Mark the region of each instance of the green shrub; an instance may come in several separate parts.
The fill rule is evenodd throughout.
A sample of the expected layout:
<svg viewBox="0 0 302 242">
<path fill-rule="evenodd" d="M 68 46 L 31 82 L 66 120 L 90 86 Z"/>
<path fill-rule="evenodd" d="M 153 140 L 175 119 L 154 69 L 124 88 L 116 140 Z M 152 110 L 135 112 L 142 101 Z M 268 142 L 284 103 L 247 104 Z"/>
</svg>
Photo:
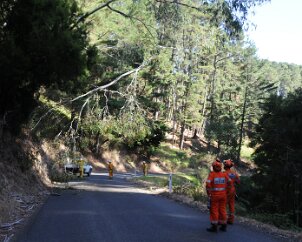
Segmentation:
<svg viewBox="0 0 302 242">
<path fill-rule="evenodd" d="M 301 228 L 298 228 L 292 221 L 292 214 L 284 213 L 285 214 L 276 213 L 272 214 L 266 213 L 254 213 L 249 215 L 249 217 L 265 223 L 271 224 L 279 228 L 284 229 L 300 230 L 301 232 Z"/>
<path fill-rule="evenodd" d="M 208 198 L 205 192 L 205 189 L 201 187 L 194 187 L 196 188 L 192 189 L 190 194 L 191 196 L 194 200 L 195 201 L 200 201 L 205 203 L 206 202 Z"/>
<path fill-rule="evenodd" d="M 57 169 L 53 168 L 54 169 L 50 169 L 49 173 L 49 177 L 52 182 L 60 182 L 65 183 L 69 181 L 73 180 L 77 177 L 76 176 L 72 174 L 59 171 Z"/>
<path fill-rule="evenodd" d="M 143 177 L 140 177 L 135 179 L 135 180 L 139 180 L 148 182 L 153 185 L 159 187 L 167 187 L 168 185 L 168 177 L 166 176 L 147 176 Z"/>
</svg>

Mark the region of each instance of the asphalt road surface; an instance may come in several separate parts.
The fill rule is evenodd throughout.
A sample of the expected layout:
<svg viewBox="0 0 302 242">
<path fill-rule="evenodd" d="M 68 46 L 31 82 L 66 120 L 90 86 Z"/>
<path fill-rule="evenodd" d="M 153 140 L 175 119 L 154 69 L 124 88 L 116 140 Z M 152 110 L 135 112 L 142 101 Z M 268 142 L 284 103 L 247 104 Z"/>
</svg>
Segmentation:
<svg viewBox="0 0 302 242">
<path fill-rule="evenodd" d="M 213 242 L 262 242 L 282 241 L 273 236 L 239 224 L 228 226 L 228 232 L 209 233 L 205 230 L 209 225 L 209 215 L 198 210 L 178 203 L 163 197 L 151 194 L 147 191 L 139 188 L 125 180 L 126 174 L 115 174 L 113 181 L 108 179 L 107 174 L 93 174 L 84 181 L 71 183 L 72 189 L 62 190 L 60 196 L 50 196 L 23 232 L 18 236 L 16 241 L 21 242 L 139 242 Z"/>
</svg>

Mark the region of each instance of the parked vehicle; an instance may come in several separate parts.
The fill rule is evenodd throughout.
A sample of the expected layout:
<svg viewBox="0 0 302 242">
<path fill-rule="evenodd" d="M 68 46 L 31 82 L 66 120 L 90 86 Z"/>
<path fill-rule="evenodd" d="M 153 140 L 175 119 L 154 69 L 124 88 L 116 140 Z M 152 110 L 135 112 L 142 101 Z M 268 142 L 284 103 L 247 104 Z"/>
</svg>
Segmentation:
<svg viewBox="0 0 302 242">
<path fill-rule="evenodd" d="M 66 173 L 70 173 L 75 174 L 80 173 L 80 165 L 76 163 L 68 163 L 70 164 L 65 164 L 64 168 Z M 83 169 L 83 173 L 87 175 L 88 176 L 90 176 L 92 171 L 92 166 L 88 164 L 84 164 Z"/>
</svg>

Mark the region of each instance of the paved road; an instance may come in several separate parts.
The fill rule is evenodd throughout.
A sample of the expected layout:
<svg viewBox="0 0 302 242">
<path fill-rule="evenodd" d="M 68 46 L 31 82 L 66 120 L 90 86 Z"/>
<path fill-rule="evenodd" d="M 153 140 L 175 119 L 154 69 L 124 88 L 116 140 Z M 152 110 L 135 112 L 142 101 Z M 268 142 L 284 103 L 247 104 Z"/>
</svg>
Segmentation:
<svg viewBox="0 0 302 242">
<path fill-rule="evenodd" d="M 115 175 L 114 180 L 107 180 L 107 174 L 94 174 L 83 182 L 72 182 L 73 189 L 63 190 L 60 196 L 50 196 L 46 202 L 28 227 L 26 231 L 19 235 L 17 242 L 114 242 L 213 242 L 217 241 L 222 242 L 264 242 L 281 241 L 269 235 L 259 232 L 238 224 L 229 227 L 227 232 L 219 232 L 215 234 L 207 232 L 205 228 L 209 226 L 209 220 L 208 215 L 197 210 L 175 202 L 163 197 L 153 195 L 141 189 L 136 188 L 135 186 L 125 180 L 125 175 Z"/>
</svg>

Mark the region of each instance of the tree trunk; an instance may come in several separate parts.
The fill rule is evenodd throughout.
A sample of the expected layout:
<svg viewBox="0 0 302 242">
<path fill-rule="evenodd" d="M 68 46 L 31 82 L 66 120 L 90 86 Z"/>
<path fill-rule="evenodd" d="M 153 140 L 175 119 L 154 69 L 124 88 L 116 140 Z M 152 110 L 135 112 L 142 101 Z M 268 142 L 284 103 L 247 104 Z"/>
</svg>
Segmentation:
<svg viewBox="0 0 302 242">
<path fill-rule="evenodd" d="M 239 163 L 240 159 L 241 148 L 243 137 L 243 129 L 245 117 L 246 109 L 247 97 L 248 87 L 246 86 L 244 98 L 243 108 L 242 113 L 240 129 L 240 135 L 238 147 L 237 160 Z"/>
<path fill-rule="evenodd" d="M 95 150 L 96 154 L 100 153 L 99 152 L 99 148 L 100 138 L 100 132 L 98 132 L 97 135 L 96 139 Z"/>
<path fill-rule="evenodd" d="M 182 124 L 181 128 L 181 132 L 180 139 L 179 147 L 182 151 L 184 144 L 185 130 L 185 121 L 183 121 Z"/>
<path fill-rule="evenodd" d="M 215 55 L 213 63 L 214 71 L 213 69 L 211 84 L 211 92 L 210 90 L 211 96 L 210 119 L 211 120 L 213 119 L 214 111 L 215 102 L 214 100 L 215 88 L 215 84 L 217 68 L 217 55 Z"/>
<path fill-rule="evenodd" d="M 194 130 L 194 133 L 192 137 L 193 139 L 197 139 L 199 137 L 197 135 L 198 131 L 196 127 Z"/>
</svg>

